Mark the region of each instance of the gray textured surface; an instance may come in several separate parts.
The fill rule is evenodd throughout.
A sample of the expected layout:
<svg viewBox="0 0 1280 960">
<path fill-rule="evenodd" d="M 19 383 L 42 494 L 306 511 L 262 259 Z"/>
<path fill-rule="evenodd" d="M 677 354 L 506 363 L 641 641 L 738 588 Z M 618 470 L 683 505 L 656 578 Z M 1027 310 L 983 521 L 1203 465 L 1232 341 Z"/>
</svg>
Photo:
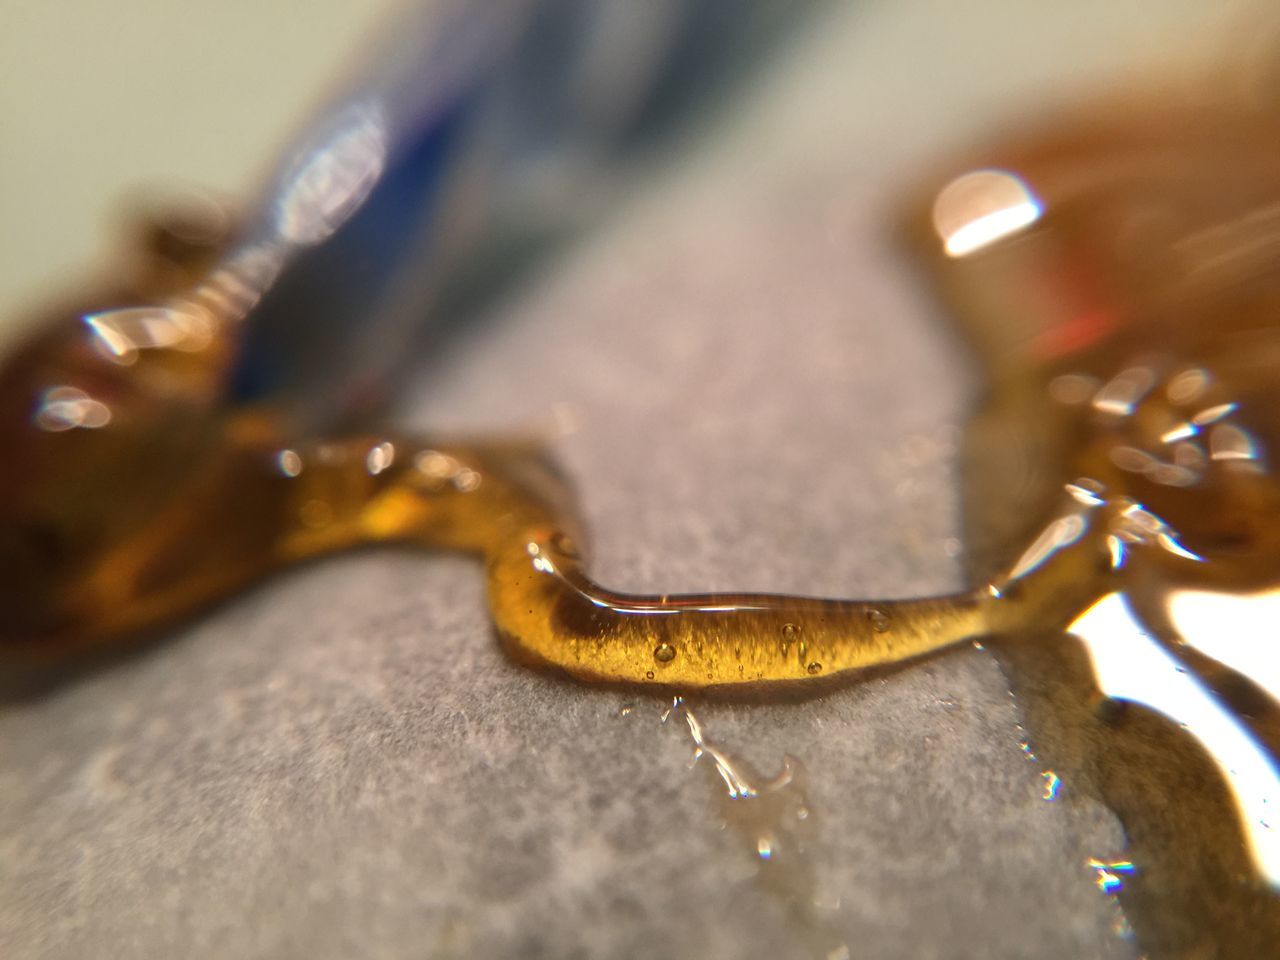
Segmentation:
<svg viewBox="0 0 1280 960">
<path fill-rule="evenodd" d="M 488 629 L 478 571 L 462 559 L 390 552 L 344 557 L 281 578 L 189 627 L 149 654 L 0 713 L 0 954 L 6 957 L 766 957 L 810 955 L 805 934 L 754 877 L 753 860 L 733 832 L 719 829 L 711 770 L 687 770 L 688 737 L 658 722 L 659 702 L 524 671 L 503 658 Z M 926 27 L 928 4 L 837 21 L 847 38 L 825 33 L 698 157 L 643 189 L 609 225 L 423 370 L 406 417 L 422 429 L 485 430 L 558 422 L 557 451 L 580 489 L 598 579 L 626 590 L 761 589 L 866 596 L 929 593 L 957 586 L 954 451 L 969 386 L 964 368 L 884 244 L 883 216 L 906 171 L 970 125 L 963 112 L 988 105 L 995 80 L 932 93 L 885 58 Z M 1042 800 L 1040 769 L 1020 751 L 1015 704 L 989 656 L 969 648 L 798 704 L 694 704 L 712 736 L 770 772 L 788 752 L 806 763 L 817 824 L 815 866 L 825 922 L 842 932 L 854 957 L 1129 956 L 1084 860 L 1117 852 L 1121 837 L 1111 816 L 1064 791 L 1055 803 Z M 1042 87 L 1071 73 L 1059 64 L 1027 69 Z M 942 28 L 934 27 L 924 49 L 947 49 Z"/>
</svg>

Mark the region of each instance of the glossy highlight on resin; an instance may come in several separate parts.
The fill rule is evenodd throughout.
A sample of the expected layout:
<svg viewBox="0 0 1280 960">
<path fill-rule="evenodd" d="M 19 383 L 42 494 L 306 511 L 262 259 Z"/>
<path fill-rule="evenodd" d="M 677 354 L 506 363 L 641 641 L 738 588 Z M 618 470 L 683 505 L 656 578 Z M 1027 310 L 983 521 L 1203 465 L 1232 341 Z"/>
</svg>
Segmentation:
<svg viewBox="0 0 1280 960">
<path fill-rule="evenodd" d="M 1280 116 L 1257 102 L 1208 108 L 1151 93 L 1057 119 L 1049 130 L 973 156 L 970 170 L 925 195 L 911 224 L 911 240 L 983 367 L 988 389 L 968 428 L 964 464 L 968 550 L 971 578 L 1011 597 L 1035 595 L 1039 568 L 1065 553 L 1092 557 L 1096 565 L 1071 586 L 1090 598 L 1064 629 L 1010 607 L 987 644 L 1006 670 L 1039 758 L 1055 772 L 1055 798 L 1094 797 L 1116 812 L 1126 832 L 1126 849 L 1099 851 L 1089 862 L 1099 885 L 1123 910 L 1122 927 L 1150 957 L 1271 956 L 1280 942 L 1280 663 L 1272 614 L 1280 588 L 1280 487 L 1274 458 L 1280 449 L 1280 169 L 1273 149 Z"/>
<path fill-rule="evenodd" d="M 820 845 L 819 816 L 813 809 L 806 794 L 807 771 L 800 759 L 784 754 L 778 772 L 770 777 L 759 776 L 748 764 L 711 738 L 685 698 L 677 695 L 661 715 L 662 722 L 683 722 L 693 746 L 690 765 L 709 767 L 716 782 L 715 796 L 723 827 L 729 827 L 756 866 L 755 883 L 782 906 L 794 932 L 796 954 L 832 960 L 849 960 L 848 943 L 832 922 L 840 898 L 823 895 L 815 862 Z"/>
<path fill-rule="evenodd" d="M 1280 939 L 1280 703 L 1270 626 L 1280 601 L 1280 487 L 1270 459 L 1280 447 L 1280 180 L 1273 117 L 1198 111 L 1175 125 L 1165 118 L 1084 119 L 1047 137 L 993 151 L 931 193 L 913 227 L 916 246 L 985 366 L 990 391 L 970 426 L 967 463 L 972 589 L 956 596 L 886 602 L 737 594 L 635 597 L 592 582 L 568 487 L 538 442 L 413 437 L 368 429 L 322 438 L 302 434 L 272 407 L 233 396 L 234 366 L 255 308 L 292 245 L 320 242 L 356 211 L 381 167 L 379 139 L 367 123 L 333 142 L 340 203 L 307 192 L 318 175 L 306 169 L 273 243 L 245 242 L 226 219 L 157 225 L 123 287 L 72 309 L 9 359 L 0 377 L 0 452 L 14 468 L 0 477 L 0 602 L 5 670 L 91 655 L 188 615 L 280 568 L 366 544 L 396 542 L 476 554 L 483 563 L 494 624 L 512 655 L 590 680 L 683 689 L 824 682 L 984 638 L 1007 668 L 1040 756 L 1054 767 L 1050 801 L 1095 794 L 1121 817 L 1130 845 L 1082 864 L 1121 905 L 1149 956 L 1264 956 Z"/>
</svg>

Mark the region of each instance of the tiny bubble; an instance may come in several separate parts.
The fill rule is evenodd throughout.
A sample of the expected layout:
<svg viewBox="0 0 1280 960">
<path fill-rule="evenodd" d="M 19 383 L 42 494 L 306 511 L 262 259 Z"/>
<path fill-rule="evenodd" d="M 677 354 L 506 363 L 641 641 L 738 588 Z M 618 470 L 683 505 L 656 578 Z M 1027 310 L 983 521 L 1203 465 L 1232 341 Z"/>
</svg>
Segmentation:
<svg viewBox="0 0 1280 960">
<path fill-rule="evenodd" d="M 653 680 L 655 675 L 653 671 L 647 671 L 645 675 L 646 679 Z"/>
<path fill-rule="evenodd" d="M 658 645 L 654 651 L 654 658 L 661 663 L 668 663 L 674 659 L 676 655 L 676 650 L 671 644 L 664 642 Z"/>
<path fill-rule="evenodd" d="M 875 607 L 867 608 L 865 615 L 874 630 L 879 633 L 887 632 L 890 628 L 891 623 L 888 615 L 883 611 Z"/>
<path fill-rule="evenodd" d="M 820 673 L 822 669 L 821 663 L 815 661 L 808 664 L 807 671 L 810 675 L 814 675 Z"/>
</svg>

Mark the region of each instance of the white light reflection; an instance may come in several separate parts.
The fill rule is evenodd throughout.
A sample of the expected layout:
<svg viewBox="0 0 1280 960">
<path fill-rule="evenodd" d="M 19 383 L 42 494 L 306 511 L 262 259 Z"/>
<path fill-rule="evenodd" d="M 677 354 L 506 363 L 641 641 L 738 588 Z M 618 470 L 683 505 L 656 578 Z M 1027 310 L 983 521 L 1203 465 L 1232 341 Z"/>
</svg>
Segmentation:
<svg viewBox="0 0 1280 960">
<path fill-rule="evenodd" d="M 1266 750 L 1202 683 L 1186 670 L 1146 632 L 1119 594 L 1110 593 L 1084 612 L 1068 629 L 1084 642 L 1092 661 L 1099 688 L 1110 697 L 1146 705 L 1181 725 L 1208 751 L 1224 775 L 1240 813 L 1240 820 L 1253 862 L 1264 880 L 1280 889 L 1280 830 L 1275 818 L 1280 814 L 1280 772 Z"/>
<path fill-rule="evenodd" d="M 628 605 L 615 599 L 605 599 L 585 590 L 582 585 L 562 574 L 549 557 L 545 556 L 537 543 L 531 541 L 526 544 L 526 552 L 532 559 L 531 566 L 540 573 L 556 576 L 562 584 L 582 599 L 598 608 L 625 615 L 677 615 L 684 611 L 678 607 L 667 607 L 652 604 Z"/>
<path fill-rule="evenodd" d="M 1096 508 L 1106 504 L 1101 485 L 1088 478 L 1080 478 L 1076 482 L 1064 485 L 1064 490 L 1078 506 L 1047 524 L 1032 544 L 1024 552 L 1008 574 L 1007 581 L 1015 581 L 1024 577 L 1038 568 L 1063 549 L 1079 541 L 1088 528 L 1088 518 Z M 994 598 L 999 599 L 1002 594 L 1000 588 L 993 584 L 987 588 Z"/>
<path fill-rule="evenodd" d="M 1209 657 L 1246 676 L 1262 687 L 1276 700 L 1280 702 L 1280 652 L 1274 634 L 1274 625 L 1280 621 L 1280 588 L 1253 594 L 1229 594 L 1209 591 L 1181 590 L 1172 592 L 1166 601 L 1167 613 L 1184 641 Z"/>
<path fill-rule="evenodd" d="M 183 308 L 156 306 L 122 308 L 84 315 L 82 319 L 94 335 L 94 343 L 100 353 L 113 361 L 125 365 L 135 363 L 139 351 L 150 349 L 174 349 L 192 352 L 203 349 L 211 342 L 214 332 L 214 323 L 204 310 L 196 305 Z"/>
<path fill-rule="evenodd" d="M 1183 559 L 1195 562 L 1203 562 L 1203 558 L 1185 547 L 1178 538 L 1177 532 L 1159 517 L 1137 502 L 1129 502 L 1120 512 L 1111 525 L 1115 536 L 1129 543 L 1136 544 L 1155 543 L 1168 552 Z"/>
<path fill-rule="evenodd" d="M 366 457 L 366 469 L 369 474 L 375 476 L 390 468 L 394 464 L 396 453 L 395 447 L 390 441 L 384 441 L 373 446 L 369 451 Z"/>
<path fill-rule="evenodd" d="M 1190 403 L 1199 398 L 1207 387 L 1210 381 L 1210 376 L 1206 371 L 1200 368 L 1190 368 L 1179 373 L 1170 380 L 1166 389 L 1166 394 L 1171 402 L 1179 404 Z"/>
<path fill-rule="evenodd" d="M 1155 373 L 1147 366 L 1135 366 L 1123 370 L 1099 390 L 1092 401 L 1093 407 L 1101 412 L 1123 417 L 1132 416 L 1137 405 L 1155 385 L 1156 379 Z"/>
<path fill-rule="evenodd" d="M 1112 569 L 1118 570 L 1124 567 L 1127 560 L 1127 548 L 1123 539 L 1113 534 L 1108 534 L 1106 538 L 1106 543 Z"/>
<path fill-rule="evenodd" d="M 1009 574 L 1009 579 L 1014 580 L 1020 579 L 1039 567 L 1062 549 L 1078 541 L 1086 529 L 1085 517 L 1079 513 L 1071 513 L 1056 519 L 1045 527 L 1035 541 L 1022 556 Z"/>
<path fill-rule="evenodd" d="M 1065 492 L 1074 500 L 1082 505 L 1091 507 L 1105 505 L 1104 495 L 1105 489 L 1099 482 L 1086 477 L 1081 477 L 1076 482 L 1063 485 Z"/>
<path fill-rule="evenodd" d="M 37 426 L 48 432 L 63 432 L 78 428 L 95 429 L 106 426 L 111 420 L 111 408 L 81 390 L 70 386 L 56 386 L 45 390 L 35 412 L 34 419 Z"/>
<path fill-rule="evenodd" d="M 284 259 L 283 253 L 278 244 L 264 243 L 246 247 L 232 254 L 195 289 L 192 298 L 198 303 L 204 304 L 221 315 L 231 318 L 241 317 L 251 309 L 279 275 Z"/>
<path fill-rule="evenodd" d="M 1229 402 L 1207 408 L 1193 415 L 1192 422 L 1198 426 L 1203 426 L 1217 422 L 1232 413 L 1238 408 L 1238 404 L 1234 402 Z"/>
<path fill-rule="evenodd" d="M 455 476 L 462 468 L 456 459 L 446 454 L 433 450 L 425 450 L 418 453 L 414 458 L 414 463 L 417 470 L 425 476 L 434 480 L 446 480 Z M 537 546 L 530 543 L 530 547 Z"/>
<path fill-rule="evenodd" d="M 1210 455 L 1213 460 L 1251 461 L 1258 459 L 1257 448 L 1251 436 L 1242 429 L 1231 424 L 1219 424 L 1214 426 L 1210 435 Z"/>
<path fill-rule="evenodd" d="M 297 244 L 316 244 L 327 238 L 351 217 L 369 195 L 383 172 L 387 148 L 385 125 L 377 108 L 365 106 L 353 109 L 324 144 L 305 153 L 296 169 L 289 176 L 276 205 L 276 228 L 284 239 Z"/>
<path fill-rule="evenodd" d="M 1166 444 L 1170 444 L 1193 437 L 1198 433 L 1198 428 L 1193 424 L 1188 422 L 1184 422 L 1166 431 L 1160 438 L 1161 442 Z"/>
<path fill-rule="evenodd" d="M 997 241 L 1016 234 L 1040 218 L 1043 208 L 1028 186 L 1016 174 L 996 169 L 972 171 L 952 181 L 938 194 L 933 207 L 933 223 L 948 256 L 955 258 L 966 256 L 989 246 Z"/>
</svg>

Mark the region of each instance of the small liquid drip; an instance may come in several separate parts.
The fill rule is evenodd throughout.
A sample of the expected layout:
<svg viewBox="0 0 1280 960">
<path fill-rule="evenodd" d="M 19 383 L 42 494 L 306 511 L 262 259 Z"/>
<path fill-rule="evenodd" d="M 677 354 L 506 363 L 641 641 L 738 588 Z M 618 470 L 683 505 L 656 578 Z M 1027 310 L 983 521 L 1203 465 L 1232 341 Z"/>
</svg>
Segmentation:
<svg viewBox="0 0 1280 960">
<path fill-rule="evenodd" d="M 676 717 L 683 719 L 694 748 L 690 766 L 709 760 L 719 783 L 716 795 L 718 812 L 757 865 L 755 879 L 760 888 L 783 905 L 797 938 L 798 954 L 821 960 L 849 955 L 845 939 L 833 926 L 831 912 L 820 893 L 813 857 L 819 820 L 813 813 L 805 792 L 807 771 L 800 761 L 789 755 L 783 757 L 781 770 L 771 778 L 760 777 L 743 761 L 708 737 L 702 724 L 682 697 L 677 696 L 662 716 L 663 722 Z"/>
</svg>

